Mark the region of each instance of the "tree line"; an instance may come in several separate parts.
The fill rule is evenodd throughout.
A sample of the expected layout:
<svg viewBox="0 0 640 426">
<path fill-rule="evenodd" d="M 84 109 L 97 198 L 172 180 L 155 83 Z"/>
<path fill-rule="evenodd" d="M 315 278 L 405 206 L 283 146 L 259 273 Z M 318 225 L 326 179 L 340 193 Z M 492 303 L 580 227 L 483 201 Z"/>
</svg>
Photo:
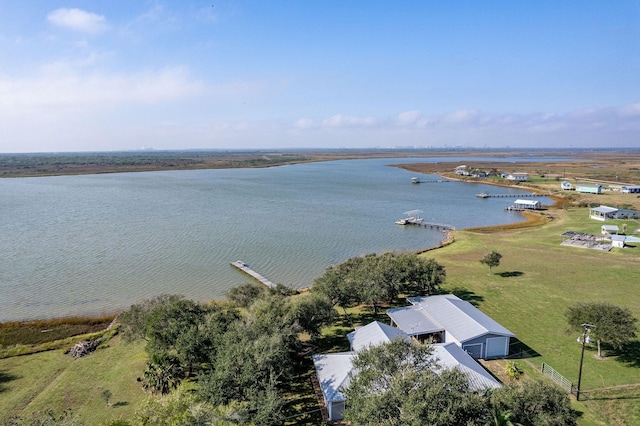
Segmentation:
<svg viewBox="0 0 640 426">
<path fill-rule="evenodd" d="M 346 315 L 348 307 L 367 303 L 375 313 L 384 304 L 393 303 L 399 295 L 428 295 L 438 291 L 446 278 L 445 268 L 433 259 L 406 253 L 387 253 L 356 257 L 329 268 L 314 283 L 310 291 L 300 294 L 279 284 L 273 290 L 253 283 L 232 288 L 223 302 L 200 303 L 175 295 L 163 295 L 133 305 L 118 318 L 125 341 L 144 340 L 148 359 L 139 380 L 141 387 L 151 395 L 138 409 L 133 419 L 112 423 L 121 425 L 184 424 L 241 425 L 284 424 L 283 419 L 293 411 L 287 405 L 294 384 L 296 371 L 309 370 L 309 359 L 302 354 L 304 336 L 312 342 L 322 339 L 322 329 L 335 323 L 341 310 Z M 390 344 L 360 351 L 354 359 L 354 370 L 359 373 L 351 377 L 349 387 L 343 390 L 348 399 L 344 417 L 355 425 L 393 424 L 404 425 L 432 424 L 501 425 L 574 425 L 575 419 L 567 394 L 550 384 L 533 380 L 514 380 L 501 388 L 486 392 L 472 392 L 464 374 L 457 370 L 443 370 L 431 356 L 432 348 L 427 345 L 395 341 Z M 627 310 L 579 305 L 567 310 L 567 317 L 572 327 L 580 328 L 583 322 L 598 323 L 591 335 L 617 348 L 624 343 L 611 337 L 613 329 L 627 323 L 627 336 L 635 336 L 635 318 L 629 318 Z M 111 395 L 102 395 L 107 403 Z"/>
</svg>

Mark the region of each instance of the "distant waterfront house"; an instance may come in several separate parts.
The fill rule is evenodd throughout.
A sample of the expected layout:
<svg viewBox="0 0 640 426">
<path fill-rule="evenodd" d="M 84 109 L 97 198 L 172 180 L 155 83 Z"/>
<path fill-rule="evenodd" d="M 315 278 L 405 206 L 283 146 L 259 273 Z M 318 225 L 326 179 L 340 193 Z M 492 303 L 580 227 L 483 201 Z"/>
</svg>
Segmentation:
<svg viewBox="0 0 640 426">
<path fill-rule="evenodd" d="M 387 314 L 391 319 L 393 324 L 410 336 L 420 341 L 430 340 L 435 342 L 454 343 L 474 358 L 483 359 L 502 357 L 508 355 L 510 339 L 516 336 L 503 326 L 466 301 L 462 300 L 453 294 L 422 297 L 413 297 L 408 299 L 412 306 L 387 310 Z"/>
<path fill-rule="evenodd" d="M 508 180 L 517 181 L 527 181 L 528 179 L 528 173 L 522 172 L 513 172 L 515 173 L 510 173 L 506 175 L 506 179 Z"/>
<path fill-rule="evenodd" d="M 469 176 L 468 166 L 466 165 L 460 165 L 455 168 L 454 173 L 457 175 Z"/>
<path fill-rule="evenodd" d="M 626 209 L 618 209 L 618 210 L 615 215 L 616 220 L 617 219 L 636 219 L 640 217 L 640 212 L 634 210 Z"/>
<path fill-rule="evenodd" d="M 619 248 L 624 248 L 625 244 L 626 236 L 622 235 L 611 235 L 611 243 L 612 247 Z"/>
<path fill-rule="evenodd" d="M 602 205 L 598 207 L 590 208 L 590 212 L 589 215 L 591 219 L 603 221 L 608 220 L 615 219 L 617 216 L 618 209 Z"/>
<path fill-rule="evenodd" d="M 620 228 L 616 225 L 602 225 L 601 228 L 601 234 L 607 236 L 618 234 Z"/>
<path fill-rule="evenodd" d="M 358 328 L 348 336 L 353 351 L 328 354 L 313 355 L 313 360 L 318 380 L 323 396 L 325 406 L 330 420 L 333 421 L 342 419 L 347 402 L 342 390 L 349 387 L 350 375 L 353 370 L 353 360 L 359 351 L 369 347 L 385 344 L 397 339 L 405 339 L 410 341 L 410 337 L 400 329 L 375 321 L 365 326 Z M 464 351 L 454 343 L 433 345 L 433 356 L 437 361 L 440 367 L 448 369 L 456 368 L 467 375 L 470 391 L 480 391 L 500 387 L 500 383 L 479 364 Z"/>
<path fill-rule="evenodd" d="M 535 210 L 540 208 L 540 202 L 536 200 L 529 200 L 519 199 L 514 202 L 513 206 L 516 208 L 523 209 L 530 209 Z"/>
<path fill-rule="evenodd" d="M 584 193 L 601 194 L 602 192 L 602 185 L 598 184 L 576 184 L 576 192 Z"/>
<path fill-rule="evenodd" d="M 621 187 L 621 192 L 624 193 L 640 193 L 640 186 L 637 186 L 625 185 Z"/>
<path fill-rule="evenodd" d="M 561 181 L 561 189 L 564 190 L 572 190 L 573 188 L 572 184 L 571 183 L 567 181 L 563 181 L 562 183 Z"/>
</svg>

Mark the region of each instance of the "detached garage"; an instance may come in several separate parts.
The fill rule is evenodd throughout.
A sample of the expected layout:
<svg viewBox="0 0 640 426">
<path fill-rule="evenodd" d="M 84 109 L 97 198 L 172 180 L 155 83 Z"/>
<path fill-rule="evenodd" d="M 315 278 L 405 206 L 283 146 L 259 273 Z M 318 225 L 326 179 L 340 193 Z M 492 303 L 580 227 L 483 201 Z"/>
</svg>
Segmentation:
<svg viewBox="0 0 640 426">
<path fill-rule="evenodd" d="M 435 336 L 445 343 L 454 342 L 474 358 L 486 359 L 508 356 L 510 339 L 516 335 L 466 301 L 462 300 L 454 294 L 423 297 L 408 298 L 412 306 L 388 310 L 387 313 L 393 324 L 409 335 L 421 340 Z"/>
</svg>

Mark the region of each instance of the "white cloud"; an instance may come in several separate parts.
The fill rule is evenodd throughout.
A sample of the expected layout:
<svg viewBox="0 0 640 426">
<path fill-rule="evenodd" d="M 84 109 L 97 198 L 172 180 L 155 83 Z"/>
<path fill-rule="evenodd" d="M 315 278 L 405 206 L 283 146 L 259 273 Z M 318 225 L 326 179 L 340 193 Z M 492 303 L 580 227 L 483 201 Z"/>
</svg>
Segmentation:
<svg viewBox="0 0 640 426">
<path fill-rule="evenodd" d="M 454 124 L 466 122 L 473 120 L 477 117 L 479 113 L 474 110 L 458 110 L 444 115 L 441 119 L 442 122 L 447 123 Z"/>
<path fill-rule="evenodd" d="M 313 127 L 314 125 L 314 121 L 310 119 L 306 118 L 302 118 L 297 120 L 294 124 L 295 127 L 299 129 L 308 129 Z"/>
<path fill-rule="evenodd" d="M 204 83 L 192 80 L 185 68 L 171 68 L 127 74 L 103 74 L 99 73 L 83 74 L 76 73 L 65 67 L 51 67 L 34 77 L 14 79 L 0 77 L 0 110 L 8 114 L 29 111 L 40 108 L 85 108 L 89 106 L 99 107 L 119 105 L 125 103 L 143 103 L 150 104 L 195 96 L 203 91 Z"/>
<path fill-rule="evenodd" d="M 341 114 L 337 114 L 322 121 L 322 125 L 325 127 L 368 127 L 372 126 L 376 124 L 376 120 L 372 117 L 367 117 L 345 116 Z"/>
<path fill-rule="evenodd" d="M 623 116 L 636 116 L 640 115 L 640 103 L 634 103 L 636 104 L 631 104 L 624 107 L 620 109 L 620 114 Z"/>
<path fill-rule="evenodd" d="M 397 115 L 396 122 L 399 126 L 406 126 L 416 124 L 423 116 L 421 111 L 415 110 L 410 111 L 402 112 Z"/>
<path fill-rule="evenodd" d="M 60 8 L 48 13 L 47 20 L 54 25 L 87 34 L 98 34 L 105 31 L 109 28 L 104 16 L 74 8 L 70 9 L 66 8 Z"/>
</svg>

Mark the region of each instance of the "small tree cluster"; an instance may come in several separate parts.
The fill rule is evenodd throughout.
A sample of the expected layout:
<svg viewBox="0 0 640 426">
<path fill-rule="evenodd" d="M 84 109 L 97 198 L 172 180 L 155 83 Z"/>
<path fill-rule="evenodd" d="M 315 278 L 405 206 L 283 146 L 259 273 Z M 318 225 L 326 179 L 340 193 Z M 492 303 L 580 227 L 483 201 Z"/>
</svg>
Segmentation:
<svg viewBox="0 0 640 426">
<path fill-rule="evenodd" d="M 231 292 L 236 303 L 201 304 L 175 296 L 161 296 L 134 306 L 119 318 L 128 339 L 141 338 L 146 340 L 149 359 L 141 380 L 143 388 L 152 394 L 168 395 L 186 378 L 196 376 L 199 385 L 195 393 L 198 401 L 208 407 L 242 407 L 243 422 L 261 422 L 278 416 L 284 404 L 282 393 L 283 384 L 288 383 L 292 376 L 293 356 L 299 349 L 299 334 L 306 333 L 313 338 L 319 335 L 321 327 L 333 321 L 335 312 L 329 300 L 321 294 L 301 295 L 295 298 L 284 296 L 290 292 L 282 288 L 271 290 L 255 289 L 249 284 Z M 244 308 L 242 315 L 238 309 L 239 305 Z"/>
<path fill-rule="evenodd" d="M 334 304 L 344 308 L 361 303 L 369 304 L 376 313 L 380 303 L 391 302 L 401 293 L 408 293 L 429 294 L 435 292 L 444 281 L 446 275 L 444 267 L 439 264 L 433 259 L 427 259 L 416 254 L 394 253 L 387 253 L 380 255 L 371 254 L 365 256 L 352 258 L 338 265 L 328 268 L 323 275 L 315 281 L 312 291 L 325 295 Z"/>
<path fill-rule="evenodd" d="M 606 302 L 579 302 L 567 308 L 565 314 L 571 331 L 582 333 L 584 330 L 584 324 L 588 324 L 591 326 L 589 332 L 591 339 L 597 340 L 597 354 L 598 358 L 602 358 L 601 347 L 601 343 L 605 343 L 615 350 L 621 350 L 626 343 L 634 339 L 637 335 L 638 330 L 637 321 L 629 309 L 619 307 Z"/>
</svg>

